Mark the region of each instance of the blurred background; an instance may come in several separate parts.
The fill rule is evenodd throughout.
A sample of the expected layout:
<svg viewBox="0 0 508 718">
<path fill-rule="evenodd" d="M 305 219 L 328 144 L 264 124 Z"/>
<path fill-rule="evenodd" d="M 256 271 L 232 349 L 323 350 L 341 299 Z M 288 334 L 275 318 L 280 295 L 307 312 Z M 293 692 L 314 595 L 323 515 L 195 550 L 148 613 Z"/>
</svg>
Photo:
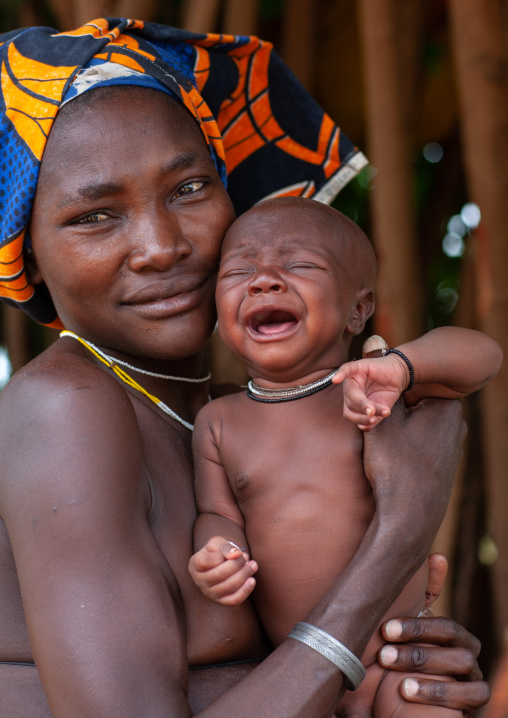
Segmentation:
<svg viewBox="0 0 508 718">
<path fill-rule="evenodd" d="M 508 0 L 0 0 L 0 32 L 39 23 L 67 31 L 99 16 L 122 16 L 160 22 L 194 31 L 259 35 L 272 43 L 303 84 L 372 162 L 342 192 L 333 205 L 357 221 L 372 239 L 379 258 L 376 316 L 368 331 L 379 333 L 392 345 L 412 338 L 435 326 L 454 324 L 483 330 L 499 342 L 508 356 L 508 221 Z M 449 511 L 434 547 L 447 555 L 451 566 L 446 588 L 435 611 L 454 617 L 482 640 L 481 667 L 494 686 L 494 695 L 482 718 L 508 717 L 508 374 L 506 365 L 485 391 L 466 400 L 464 410 L 470 428 Z M 0 384 L 57 337 L 52 331 L 32 324 L 20 311 L 3 306 L 0 329 Z M 215 379 L 244 382 L 245 373 L 214 336 L 210 349 Z"/>
</svg>

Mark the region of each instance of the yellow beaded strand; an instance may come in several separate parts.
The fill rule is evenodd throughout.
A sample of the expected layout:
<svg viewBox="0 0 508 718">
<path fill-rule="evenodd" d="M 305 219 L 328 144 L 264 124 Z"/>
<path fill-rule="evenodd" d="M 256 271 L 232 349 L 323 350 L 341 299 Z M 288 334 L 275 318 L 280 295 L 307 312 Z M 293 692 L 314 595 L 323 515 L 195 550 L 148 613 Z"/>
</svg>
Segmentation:
<svg viewBox="0 0 508 718">
<path fill-rule="evenodd" d="M 118 378 L 132 388 L 145 396 L 165 413 L 191 431 L 193 431 L 194 425 L 184 420 L 162 401 L 155 396 L 151 394 L 128 374 L 118 365 L 105 356 L 98 347 L 77 335 L 73 332 L 66 330 L 62 330 L 59 336 L 63 337 L 67 336 L 78 341 L 86 348 L 100 361 L 113 371 Z"/>
</svg>

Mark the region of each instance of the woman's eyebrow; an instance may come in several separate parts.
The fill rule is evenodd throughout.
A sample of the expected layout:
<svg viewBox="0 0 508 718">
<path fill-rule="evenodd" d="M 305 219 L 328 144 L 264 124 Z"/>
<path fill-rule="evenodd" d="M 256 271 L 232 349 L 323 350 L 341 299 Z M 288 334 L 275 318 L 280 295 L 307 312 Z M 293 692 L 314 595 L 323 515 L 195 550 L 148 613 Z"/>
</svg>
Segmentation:
<svg viewBox="0 0 508 718">
<path fill-rule="evenodd" d="M 121 183 L 108 181 L 106 182 L 95 182 L 76 188 L 73 193 L 62 197 L 58 205 L 59 210 L 83 200 L 95 200 L 119 193 L 123 188 Z M 195 153 L 182 153 L 167 163 L 161 166 L 161 175 L 167 175 L 185 169 L 189 169 L 196 163 L 199 158 Z"/>
<path fill-rule="evenodd" d="M 62 209 L 66 207 L 77 203 L 83 200 L 95 200 L 118 193 L 122 187 L 121 183 L 109 182 L 98 182 L 76 188 L 71 194 L 65 195 L 61 198 L 58 204 L 58 208 Z"/>
<path fill-rule="evenodd" d="M 184 169 L 189 169 L 197 162 L 199 158 L 197 154 L 193 152 L 189 152 L 187 153 L 183 153 L 172 159 L 167 163 L 163 165 L 161 169 L 164 174 L 169 174 L 176 171 Z M 211 156 L 210 159 L 211 162 Z"/>
</svg>

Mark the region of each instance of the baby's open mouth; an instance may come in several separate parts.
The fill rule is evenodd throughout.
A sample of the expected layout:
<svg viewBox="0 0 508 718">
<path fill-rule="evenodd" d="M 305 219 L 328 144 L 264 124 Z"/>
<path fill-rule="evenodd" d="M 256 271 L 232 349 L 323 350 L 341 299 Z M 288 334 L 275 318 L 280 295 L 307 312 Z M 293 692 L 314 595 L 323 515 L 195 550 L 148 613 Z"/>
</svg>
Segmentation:
<svg viewBox="0 0 508 718">
<path fill-rule="evenodd" d="M 299 320 L 290 312 L 279 310 L 268 310 L 254 314 L 250 320 L 250 326 L 253 331 L 265 335 L 271 335 L 284 332 L 295 327 Z"/>
</svg>

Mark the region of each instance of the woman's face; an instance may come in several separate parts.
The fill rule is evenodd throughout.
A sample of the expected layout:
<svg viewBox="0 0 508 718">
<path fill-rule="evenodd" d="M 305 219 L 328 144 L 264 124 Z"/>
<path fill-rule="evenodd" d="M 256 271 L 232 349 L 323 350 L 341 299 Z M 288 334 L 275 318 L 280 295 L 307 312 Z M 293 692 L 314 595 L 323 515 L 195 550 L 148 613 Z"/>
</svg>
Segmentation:
<svg viewBox="0 0 508 718">
<path fill-rule="evenodd" d="M 55 122 L 44 153 L 30 227 L 34 257 L 33 282 L 45 281 L 64 326 L 104 347 L 135 356 L 167 359 L 188 357 L 200 350 L 210 333 L 215 320 L 214 291 L 221 240 L 234 218 L 232 205 L 212 161 L 199 128 L 186 110 L 161 92 L 130 87 L 105 96 L 98 90 L 90 103 L 73 110 L 63 110 Z"/>
</svg>

